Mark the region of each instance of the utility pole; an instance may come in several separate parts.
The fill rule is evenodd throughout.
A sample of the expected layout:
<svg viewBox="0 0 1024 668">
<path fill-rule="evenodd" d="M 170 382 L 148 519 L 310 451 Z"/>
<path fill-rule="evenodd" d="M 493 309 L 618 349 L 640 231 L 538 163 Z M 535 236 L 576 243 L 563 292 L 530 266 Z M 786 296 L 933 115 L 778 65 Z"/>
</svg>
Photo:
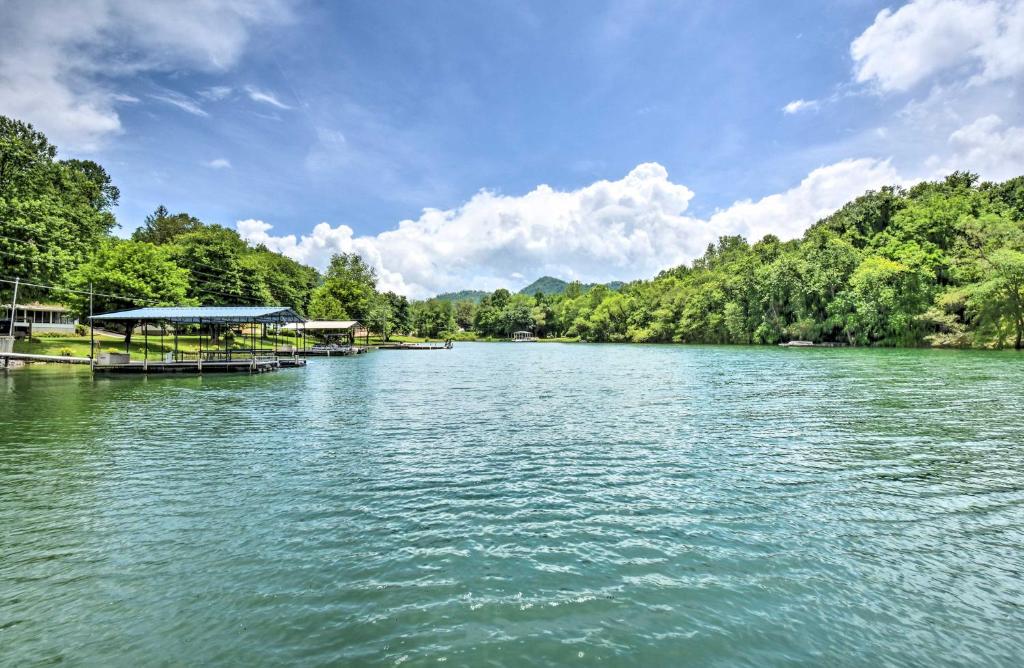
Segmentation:
<svg viewBox="0 0 1024 668">
<path fill-rule="evenodd" d="M 94 337 L 93 304 L 93 283 L 89 282 L 89 301 L 90 333 L 90 359 L 93 364 L 95 359 L 94 346 Z"/>
<path fill-rule="evenodd" d="M 9 328 L 9 336 L 13 337 L 14 333 L 14 325 L 16 317 L 16 309 L 18 290 L 20 281 L 20 277 L 16 277 L 11 306 Z"/>
</svg>

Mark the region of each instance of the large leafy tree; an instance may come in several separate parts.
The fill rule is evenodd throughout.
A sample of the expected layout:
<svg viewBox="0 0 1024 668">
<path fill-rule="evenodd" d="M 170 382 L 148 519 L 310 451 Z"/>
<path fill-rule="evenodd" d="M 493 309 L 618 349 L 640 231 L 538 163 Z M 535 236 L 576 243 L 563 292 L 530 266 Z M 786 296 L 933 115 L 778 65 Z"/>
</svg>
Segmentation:
<svg viewBox="0 0 1024 668">
<path fill-rule="evenodd" d="M 68 280 L 70 287 L 78 291 L 69 293 L 67 300 L 83 319 L 89 315 L 89 291 L 94 292 L 92 309 L 96 314 L 145 306 L 163 306 L 189 304 L 189 272 L 176 264 L 167 249 L 143 242 L 111 239 L 104 242 L 93 256 L 70 273 Z M 134 323 L 127 323 L 126 348 L 129 344 Z"/>
<path fill-rule="evenodd" d="M 246 269 L 251 282 L 264 285 L 270 296 L 268 301 L 276 305 L 289 306 L 301 314 L 307 313 L 312 292 L 319 284 L 320 276 L 315 269 L 301 264 L 281 254 L 272 252 L 262 245 L 242 255 L 241 263 Z"/>
<path fill-rule="evenodd" d="M 265 305 L 273 302 L 273 296 L 259 273 L 245 259 L 251 250 L 235 231 L 216 225 L 208 225 L 177 237 L 175 243 L 171 245 L 172 255 L 178 265 L 187 269 L 190 275 L 189 296 L 204 305 Z"/>
<path fill-rule="evenodd" d="M 170 214 L 166 206 L 160 205 L 154 212 L 146 217 L 142 226 L 134 232 L 132 238 L 138 241 L 145 241 L 157 244 L 165 244 L 174 242 L 183 235 L 200 230 L 204 225 L 198 218 L 186 213 Z"/>
<path fill-rule="evenodd" d="M 981 335 L 990 337 L 1000 346 L 1009 337 L 1016 349 L 1024 348 L 1024 224 L 1005 215 L 989 214 L 980 217 L 964 219 L 962 223 L 964 256 L 961 268 L 968 281 L 966 292 L 969 296 L 968 305 Z"/>
<path fill-rule="evenodd" d="M 407 297 L 390 291 L 383 294 L 389 302 L 391 313 L 391 321 L 389 329 L 389 333 L 408 333 L 412 328 L 412 324 L 410 303 Z"/>
<path fill-rule="evenodd" d="M 117 223 L 111 211 L 118 204 L 119 192 L 104 169 L 95 162 L 80 160 L 57 161 L 57 148 L 50 144 L 45 136 L 26 123 L 0 116 L 0 274 L 6 277 L 16 276 L 48 284 L 61 284 L 70 272 L 93 253 Z"/>
<path fill-rule="evenodd" d="M 927 301 L 921 289 L 920 275 L 908 266 L 879 256 L 871 256 L 864 260 L 851 277 L 849 287 L 840 297 L 837 304 L 841 305 L 845 313 L 843 329 L 851 343 L 863 344 L 881 343 L 892 345 L 916 345 L 924 334 L 918 330 L 916 317 L 926 309 Z"/>
<path fill-rule="evenodd" d="M 420 336 L 433 338 L 452 335 L 456 328 L 453 303 L 446 300 L 432 299 L 424 302 L 418 302 L 413 306 L 412 315 L 415 332 Z"/>
<path fill-rule="evenodd" d="M 356 253 L 341 253 L 333 256 L 322 283 L 313 292 L 310 299 L 309 312 L 310 316 L 316 319 L 330 320 L 349 319 L 364 320 L 368 318 L 376 297 L 376 272 Z"/>
</svg>

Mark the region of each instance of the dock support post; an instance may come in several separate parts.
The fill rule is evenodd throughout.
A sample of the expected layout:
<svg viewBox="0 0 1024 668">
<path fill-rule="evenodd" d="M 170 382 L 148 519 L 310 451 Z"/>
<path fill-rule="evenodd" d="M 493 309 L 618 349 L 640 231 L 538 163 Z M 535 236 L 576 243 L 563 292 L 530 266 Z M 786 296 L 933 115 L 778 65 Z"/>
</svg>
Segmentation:
<svg viewBox="0 0 1024 668">
<path fill-rule="evenodd" d="M 17 297 L 20 281 L 20 277 L 16 277 L 13 292 L 13 296 L 11 306 L 9 328 L 9 336 L 13 337 L 14 333 L 14 325 L 16 318 Z"/>
<path fill-rule="evenodd" d="M 90 329 L 90 366 L 95 367 L 95 354 L 94 350 L 95 346 L 93 312 L 93 283 L 89 282 L 89 307 Z"/>
</svg>

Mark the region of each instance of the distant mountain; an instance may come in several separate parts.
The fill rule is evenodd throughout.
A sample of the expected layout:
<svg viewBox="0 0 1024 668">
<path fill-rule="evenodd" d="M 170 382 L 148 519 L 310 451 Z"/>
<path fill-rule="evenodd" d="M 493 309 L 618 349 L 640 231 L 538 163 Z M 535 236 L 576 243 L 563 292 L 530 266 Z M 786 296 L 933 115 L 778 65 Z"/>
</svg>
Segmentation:
<svg viewBox="0 0 1024 668">
<path fill-rule="evenodd" d="M 456 302 L 465 300 L 469 300 L 476 304 L 480 303 L 484 296 L 490 294 L 489 292 L 477 290 L 461 290 L 463 291 L 445 293 L 437 295 L 435 299 L 442 301 Z"/>
<path fill-rule="evenodd" d="M 563 293 L 569 284 L 569 282 L 550 276 L 544 276 L 518 291 L 520 294 L 532 296 L 540 292 L 546 295 L 558 295 Z M 456 292 L 450 292 L 437 295 L 435 299 L 442 301 L 455 302 L 466 300 L 479 304 L 483 298 L 492 292 L 477 290 L 463 290 Z M 619 290 L 625 284 L 619 280 L 603 284 L 611 290 Z M 584 293 L 599 284 L 583 284 Z"/>
<path fill-rule="evenodd" d="M 565 290 L 569 283 L 563 280 L 549 276 L 543 276 L 519 291 L 519 294 L 534 296 L 538 291 L 548 295 L 562 294 Z"/>
<path fill-rule="evenodd" d="M 541 291 L 544 295 L 555 295 L 562 294 L 568 286 L 569 282 L 550 276 L 544 276 L 534 281 L 534 282 L 520 290 L 519 293 L 532 296 Z M 603 285 L 612 290 L 619 290 L 625 284 L 620 281 L 613 281 Z M 583 290 L 587 291 L 599 284 L 583 284 Z"/>
</svg>

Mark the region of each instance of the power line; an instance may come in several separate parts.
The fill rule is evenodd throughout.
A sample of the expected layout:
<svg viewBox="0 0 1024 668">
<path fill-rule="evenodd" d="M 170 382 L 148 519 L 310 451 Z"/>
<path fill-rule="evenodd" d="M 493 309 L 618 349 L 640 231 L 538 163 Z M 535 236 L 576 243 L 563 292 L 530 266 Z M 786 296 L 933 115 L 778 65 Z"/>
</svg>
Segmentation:
<svg viewBox="0 0 1024 668">
<path fill-rule="evenodd" d="M 235 298 L 244 297 L 245 293 L 225 293 L 210 289 L 206 287 L 212 284 L 208 281 L 194 280 L 190 282 L 194 285 L 203 287 L 205 292 L 224 297 Z M 18 258 L 35 263 L 41 263 L 38 259 L 23 255 L 2 250 L 0 250 L 0 254 Z M 252 294 L 252 289 L 246 289 L 250 297 Z M 189 270 L 188 266 L 182 268 Z M 52 265 L 54 263 L 48 263 Z"/>
<path fill-rule="evenodd" d="M 12 280 L 0 278 L 0 282 L 10 284 L 18 283 L 22 286 L 27 286 L 79 294 L 106 297 L 128 301 L 155 304 L 160 303 L 159 300 L 155 300 L 132 296 L 110 294 L 76 289 L 30 282 L 22 280 Z"/>
<path fill-rule="evenodd" d="M 215 267 L 189 259 L 185 259 L 191 266 L 182 267 L 190 270 L 189 271 L 206 275 L 215 278 L 219 278 L 219 275 L 211 275 L 204 272 L 195 272 L 191 265 L 201 267 L 216 272 L 222 272 L 221 268 Z M 40 246 L 36 242 L 0 235 L 0 239 L 4 239 L 28 245 L 32 245 L 38 248 Z M 283 253 L 271 251 L 268 248 L 267 252 L 290 260 L 292 259 L 287 257 Z M 249 246 L 247 242 L 243 239 L 247 247 L 254 251 L 257 250 L 253 247 Z M 306 266 L 294 260 L 293 261 L 302 266 Z M 163 244 L 152 244 L 159 247 Z"/>
</svg>

